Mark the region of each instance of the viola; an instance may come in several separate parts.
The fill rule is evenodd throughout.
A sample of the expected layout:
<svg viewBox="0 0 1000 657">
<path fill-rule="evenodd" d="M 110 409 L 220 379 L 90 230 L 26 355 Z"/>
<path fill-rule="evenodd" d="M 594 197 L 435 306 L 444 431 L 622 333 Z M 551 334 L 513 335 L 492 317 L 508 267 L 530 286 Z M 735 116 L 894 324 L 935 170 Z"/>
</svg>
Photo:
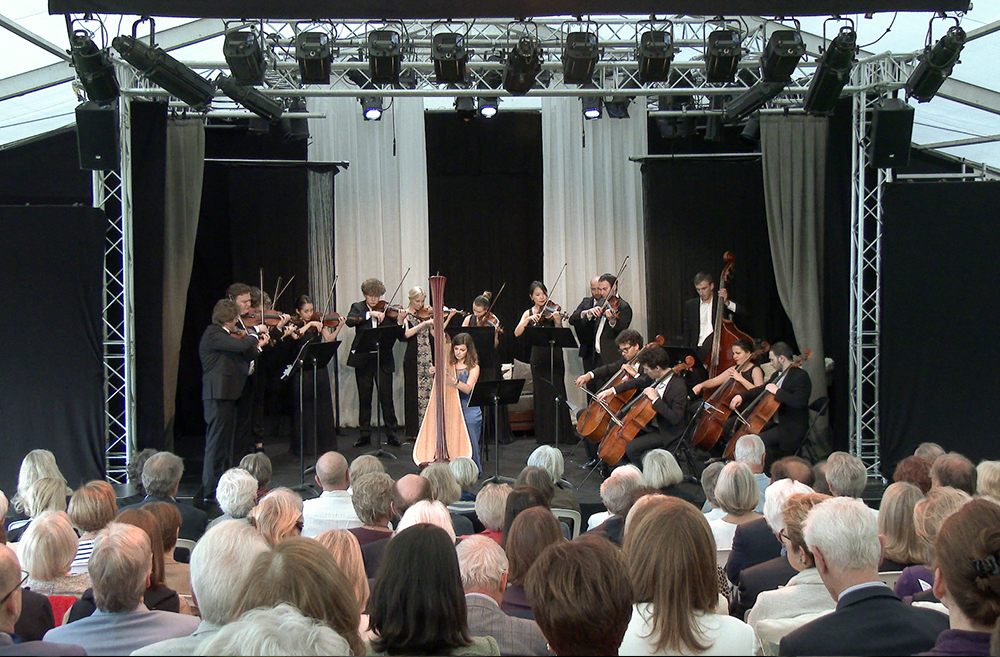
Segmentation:
<svg viewBox="0 0 1000 657">
<path fill-rule="evenodd" d="M 729 379 L 713 391 L 701 410 L 702 416 L 695 430 L 692 440 L 692 446 L 708 451 L 714 447 L 724 432 L 724 424 L 731 414 L 732 410 L 729 405 L 733 397 L 747 389 L 735 379 Z M 754 351 L 738 369 L 742 373 L 751 371 L 755 360 L 770 350 L 769 344 L 765 341 L 758 350 Z"/>
</svg>

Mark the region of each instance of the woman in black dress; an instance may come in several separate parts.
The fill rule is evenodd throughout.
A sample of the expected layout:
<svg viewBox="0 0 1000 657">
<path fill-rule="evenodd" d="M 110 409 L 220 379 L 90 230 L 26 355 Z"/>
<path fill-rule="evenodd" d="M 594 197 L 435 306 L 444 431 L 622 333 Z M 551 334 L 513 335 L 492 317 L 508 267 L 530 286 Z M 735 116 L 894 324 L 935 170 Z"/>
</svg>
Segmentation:
<svg viewBox="0 0 1000 657">
<path fill-rule="evenodd" d="M 500 359 L 497 349 L 500 334 L 503 330 L 498 317 L 489 312 L 493 296 L 490 291 L 484 291 L 482 295 L 475 297 L 472 314 L 466 316 L 462 323 L 462 327 L 490 327 L 494 329 L 494 338 L 492 347 L 478 350 L 479 363 L 481 370 L 481 380 L 488 381 L 501 379 Z M 512 440 L 508 419 L 507 404 L 498 405 L 497 411 L 500 415 L 499 422 L 494 418 L 494 406 L 483 406 L 483 440 L 487 446 L 494 443 L 495 426 L 499 426 L 500 433 L 498 443 L 509 444 Z"/>
<path fill-rule="evenodd" d="M 338 449 L 329 376 L 325 366 L 316 370 L 315 393 L 315 411 L 313 406 L 314 396 L 313 369 L 301 366 L 295 374 L 292 381 L 294 401 L 291 452 L 298 455 L 301 426 L 305 454 L 313 454 L 313 420 L 315 412 L 315 422 L 317 449 L 319 453 Z M 291 321 L 297 328 L 289 332 L 289 338 L 295 341 L 296 357 L 305 342 L 331 342 L 336 340 L 343 326 L 343 321 L 333 327 L 324 324 L 321 318 L 316 317 L 315 307 L 309 295 L 302 295 L 296 300 L 295 313 Z M 302 392 L 301 405 L 299 397 L 300 388 Z"/>
</svg>

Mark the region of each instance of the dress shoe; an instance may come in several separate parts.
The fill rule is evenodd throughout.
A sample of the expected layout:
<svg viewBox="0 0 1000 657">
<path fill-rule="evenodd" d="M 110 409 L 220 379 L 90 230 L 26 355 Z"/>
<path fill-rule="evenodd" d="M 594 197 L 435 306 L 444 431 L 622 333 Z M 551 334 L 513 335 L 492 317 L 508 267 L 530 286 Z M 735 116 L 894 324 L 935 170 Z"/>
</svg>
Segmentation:
<svg viewBox="0 0 1000 657">
<path fill-rule="evenodd" d="M 582 465 L 578 466 L 581 470 L 591 470 L 599 465 L 602 461 L 598 458 L 595 458 Z"/>
<path fill-rule="evenodd" d="M 398 447 L 402 444 L 395 435 L 387 435 L 386 443 L 391 446 Z"/>
<path fill-rule="evenodd" d="M 362 436 L 354 443 L 354 447 L 360 447 L 365 446 L 370 444 L 371 440 L 370 436 Z"/>
</svg>

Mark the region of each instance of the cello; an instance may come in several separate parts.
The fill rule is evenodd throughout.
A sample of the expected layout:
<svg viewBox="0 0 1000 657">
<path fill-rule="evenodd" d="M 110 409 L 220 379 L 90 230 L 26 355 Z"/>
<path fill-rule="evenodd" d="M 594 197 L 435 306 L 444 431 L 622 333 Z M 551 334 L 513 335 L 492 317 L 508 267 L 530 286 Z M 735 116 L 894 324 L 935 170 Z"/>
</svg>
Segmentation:
<svg viewBox="0 0 1000 657">
<path fill-rule="evenodd" d="M 744 435 L 753 434 L 759 434 L 764 427 L 777 411 L 780 405 L 773 394 L 765 390 L 751 403 L 744 416 L 737 413 L 742 421 L 741 426 L 735 431 L 726 448 L 724 455 L 725 460 L 733 460 L 737 441 Z M 778 383 L 786 377 L 788 371 L 799 366 L 811 357 L 813 351 L 805 347 L 802 354 L 794 358 L 782 373 L 773 383 Z"/>
<path fill-rule="evenodd" d="M 611 422 L 611 415 L 617 416 L 618 412 L 634 397 L 636 390 L 632 389 L 622 392 L 603 402 L 596 398 L 596 393 L 591 393 L 585 388 L 581 389 L 593 399 L 577 420 L 577 431 L 592 443 L 599 444 L 606 434 Z M 662 346 L 666 339 L 660 335 L 655 340 L 644 347 L 630 360 L 607 382 L 599 389 L 598 393 L 638 376 L 634 368 L 641 354 L 654 346 Z"/>
<path fill-rule="evenodd" d="M 713 391 L 710 397 L 705 402 L 702 409 L 704 413 L 695 430 L 692 440 L 692 446 L 708 451 L 716 445 L 724 430 L 724 424 L 731 414 L 732 410 L 729 405 L 734 396 L 746 390 L 743 384 L 734 379 L 729 379 Z M 764 341 L 759 349 L 751 353 L 743 365 L 743 369 L 738 369 L 741 373 L 749 371 L 754 367 L 754 360 L 767 353 L 770 349 L 770 345 Z"/>
<path fill-rule="evenodd" d="M 624 456 L 627 446 L 657 414 L 652 401 L 645 395 L 641 395 L 627 406 L 627 412 L 620 425 L 613 427 L 601 442 L 598 457 L 610 466 L 614 466 Z M 692 369 L 696 362 L 693 356 L 687 356 L 684 362 L 674 367 L 663 377 L 655 382 L 652 386 L 657 386 L 672 376 L 686 370 Z"/>
<path fill-rule="evenodd" d="M 448 365 L 443 322 L 437 320 L 433 326 L 435 370 L 430 399 L 419 433 L 415 441 L 412 456 L 416 465 L 423 467 L 432 462 L 446 462 L 462 456 L 472 457 L 472 448 L 459 394 L 457 389 L 447 385 L 445 376 Z M 443 294 L 446 281 L 445 277 L 438 275 L 429 278 L 435 316 L 439 318 L 444 315 Z"/>
<path fill-rule="evenodd" d="M 739 339 L 745 339 L 753 343 L 753 339 L 747 334 L 739 330 L 732 320 L 724 318 L 725 304 L 718 302 L 716 306 L 716 314 L 714 324 L 713 339 L 711 351 L 705 357 L 704 365 L 708 371 L 708 378 L 714 378 L 719 372 L 735 365 L 735 361 L 732 356 L 732 344 Z M 720 292 L 725 289 L 735 261 L 735 257 L 733 253 L 726 251 L 723 257 L 726 264 L 720 276 Z M 704 396 L 708 398 L 711 394 L 706 391 Z"/>
</svg>

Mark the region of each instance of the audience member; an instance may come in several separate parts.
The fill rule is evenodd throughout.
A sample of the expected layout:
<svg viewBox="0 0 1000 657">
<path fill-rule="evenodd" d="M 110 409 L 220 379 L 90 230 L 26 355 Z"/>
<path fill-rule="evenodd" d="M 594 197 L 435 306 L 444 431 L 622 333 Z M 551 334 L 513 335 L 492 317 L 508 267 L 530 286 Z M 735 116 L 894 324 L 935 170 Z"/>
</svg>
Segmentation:
<svg viewBox="0 0 1000 657">
<path fill-rule="evenodd" d="M 121 508 L 141 502 L 145 497 L 146 493 L 142 483 L 142 474 L 145 463 L 150 457 L 157 453 L 157 449 L 147 448 L 137 452 L 133 452 L 129 458 L 126 468 L 127 480 L 131 493 L 117 501 Z"/>
<path fill-rule="evenodd" d="M 950 487 L 938 487 L 931 489 L 923 499 L 917 502 L 914 508 L 914 530 L 923 547 L 924 552 L 922 565 L 909 566 L 903 570 L 894 587 L 894 593 L 905 600 L 923 594 L 927 594 L 924 598 L 934 602 L 932 589 L 934 577 L 931 565 L 934 561 L 934 545 L 941 526 L 946 518 L 972 499 L 966 492 Z"/>
<path fill-rule="evenodd" d="M 456 547 L 466 604 L 470 635 L 476 636 L 491 636 L 497 641 L 501 655 L 547 655 L 546 641 L 536 623 L 532 620 L 510 616 L 502 611 L 500 606 L 508 583 L 509 563 L 505 552 L 496 542 L 485 536 L 475 535 L 464 540 Z"/>
<path fill-rule="evenodd" d="M 362 476 L 366 474 L 377 473 L 386 473 L 382 462 L 375 456 L 366 454 L 357 457 L 350 463 L 349 474 L 351 482 L 355 482 Z"/>
<path fill-rule="evenodd" d="M 20 589 L 20 615 L 15 620 L 14 633 L 23 642 L 40 641 L 46 632 L 56 626 L 52 606 L 47 596 L 30 590 L 30 588 L 22 585 Z M 0 490 L 0 512 L 6 512 L 6 505 L 7 501 L 5 495 Z M 7 545 L 2 525 L 0 522 L 0 545 Z M 23 577 L 20 564 L 18 561 L 17 572 L 19 577 Z"/>
<path fill-rule="evenodd" d="M 314 537 L 327 529 L 346 529 L 362 526 L 362 522 L 358 517 L 352 502 L 352 496 L 347 490 L 350 485 L 348 462 L 339 452 L 329 451 L 320 456 L 316 463 L 315 482 L 321 487 L 322 492 L 319 497 L 307 500 L 303 503 L 304 526 L 301 534 L 306 537 Z"/>
<path fill-rule="evenodd" d="M 174 505 L 160 502 L 154 502 L 142 508 L 148 510 L 155 518 L 160 528 L 163 547 L 164 567 L 164 582 L 167 587 L 176 591 L 178 595 L 190 597 L 192 592 L 190 581 L 190 568 L 189 563 L 180 563 L 174 557 L 180 527 L 182 520 L 179 512 Z"/>
<path fill-rule="evenodd" d="M 764 491 L 770 483 L 771 479 L 764 471 L 764 466 L 766 458 L 766 452 L 764 444 L 760 437 L 754 434 L 747 434 L 738 439 L 734 452 L 734 458 L 736 462 L 746 464 L 752 472 L 760 492 L 758 503 L 754 510 L 757 514 L 762 512 L 764 500 Z"/>
<path fill-rule="evenodd" d="M 245 469 L 257 479 L 257 488 L 256 503 L 269 492 L 270 481 L 273 473 L 273 467 L 269 457 L 263 452 L 257 452 L 246 455 L 242 458 L 238 467 Z"/>
<path fill-rule="evenodd" d="M 672 453 L 663 449 L 653 449 L 644 455 L 642 461 L 642 483 L 647 486 L 658 489 L 665 495 L 682 499 L 694 505 L 700 510 L 706 502 L 706 496 L 700 483 L 692 477 L 686 477 L 680 467 Z"/>
<path fill-rule="evenodd" d="M 36 592 L 49 596 L 81 596 L 91 584 L 87 573 L 73 575 L 68 573 L 78 548 L 78 539 L 67 514 L 61 511 L 48 511 L 38 516 L 28 527 L 18 547 L 23 567 L 29 575 L 26 585 Z"/>
<path fill-rule="evenodd" d="M 303 511 L 303 504 L 300 497 L 295 493 L 289 490 L 280 488 L 271 491 L 261 499 L 248 516 L 250 525 L 259 531 L 272 547 L 276 545 L 286 537 L 300 535 L 304 526 Z"/>
<path fill-rule="evenodd" d="M 1000 500 L 1000 461 L 989 461 L 983 460 L 977 467 L 977 495 L 985 495 Z"/>
<path fill-rule="evenodd" d="M 834 452 L 827 458 L 827 466 L 826 479 L 831 491 L 831 495 L 835 497 L 846 497 L 860 499 L 867 483 L 867 471 L 863 462 L 856 456 L 843 452 Z M 872 510 L 876 515 L 878 511 Z"/>
<path fill-rule="evenodd" d="M 93 540 L 97 533 L 116 517 L 117 507 L 115 491 L 109 483 L 103 480 L 92 480 L 74 491 L 68 506 L 68 515 L 74 526 L 81 532 L 77 552 L 71 566 L 71 574 L 85 573 L 92 548 Z"/>
<path fill-rule="evenodd" d="M 921 457 L 929 461 L 932 465 L 938 458 L 946 453 L 944 449 L 936 443 L 930 442 L 922 442 L 917 448 L 914 453 L 915 456 Z"/>
<path fill-rule="evenodd" d="M 719 461 L 710 464 L 702 471 L 701 478 L 702 489 L 706 496 L 707 503 L 711 508 L 705 512 L 706 520 L 711 521 L 723 517 L 727 513 L 718 504 L 715 494 L 715 490 L 719 475 L 726 463 Z"/>
<path fill-rule="evenodd" d="M 491 483 L 484 486 L 477 495 L 475 505 L 475 511 L 478 519 L 485 529 L 480 533 L 502 545 L 503 539 L 504 518 L 508 498 L 511 493 L 512 489 L 507 483 Z"/>
<path fill-rule="evenodd" d="M 508 494 L 505 506 L 501 547 L 505 546 L 509 531 L 516 517 L 525 510 L 537 506 L 541 506 L 547 508 L 544 497 L 541 492 L 531 487 L 523 486 L 521 487 L 516 487 Z"/>
<path fill-rule="evenodd" d="M 544 505 L 551 509 L 555 491 L 555 487 L 548 473 L 544 470 L 536 466 L 525 466 L 520 472 L 514 483 L 514 488 L 525 487 L 529 487 L 539 492 L 542 496 Z"/>
<path fill-rule="evenodd" d="M 536 506 L 525 510 L 518 514 L 506 535 L 504 548 L 509 564 L 509 572 L 507 586 L 501 601 L 501 608 L 506 614 L 532 619 L 530 602 L 525 593 L 525 581 L 529 570 L 541 552 L 548 546 L 565 540 L 559 523 L 547 508 Z"/>
<path fill-rule="evenodd" d="M 353 585 L 344 574 L 329 551 L 317 541 L 301 537 L 289 537 L 274 546 L 273 550 L 258 554 L 243 583 L 234 605 L 233 616 L 237 617 L 257 607 L 273 607 L 281 603 L 291 603 L 306 616 L 321 621 L 346 639 L 355 654 L 363 654 L 364 646 L 359 634 L 360 612 Z"/>
<path fill-rule="evenodd" d="M 356 537 L 361 546 L 391 536 L 392 530 L 389 526 L 393 514 L 392 507 L 392 495 L 394 483 L 390 476 L 382 472 L 371 472 L 352 479 L 353 489 L 351 500 L 358 518 L 363 525 L 348 530 Z"/>
<path fill-rule="evenodd" d="M 815 481 L 815 476 L 812 465 L 804 458 L 797 456 L 787 456 L 775 461 L 772 465 L 770 475 L 770 481 L 773 483 L 788 478 L 802 483 L 811 488 Z"/>
<path fill-rule="evenodd" d="M 36 449 L 28 452 L 22 460 L 19 470 L 15 493 L 11 499 L 10 504 L 16 512 L 25 516 L 30 516 L 25 507 L 25 497 L 29 489 L 38 479 L 49 478 L 62 480 L 65 487 L 65 478 L 59 469 L 54 455 L 51 451 L 43 449 Z M 66 486 L 65 497 L 70 496 L 73 491 Z M 13 541 L 17 539 L 8 537 L 8 541 Z"/>
<path fill-rule="evenodd" d="M 268 552 L 270 548 L 262 536 L 246 523 L 226 523 L 209 529 L 195 547 L 191 556 L 191 587 L 198 604 L 201 621 L 196 630 L 189 636 L 164 640 L 134 651 L 133 655 L 169 655 L 176 656 L 196 654 L 200 644 L 216 633 L 232 619 L 238 595 L 258 555 Z"/>
<path fill-rule="evenodd" d="M 813 488 L 815 492 L 827 495 L 832 495 L 826 476 L 828 464 L 826 460 L 822 460 L 813 466 L 814 481 Z"/>
<path fill-rule="evenodd" d="M 620 647 L 624 654 L 710 654 L 755 655 L 758 644 L 752 629 L 740 620 L 716 613 L 719 602 L 715 548 L 708 522 L 696 507 L 680 499 L 663 496 L 646 498 L 631 514 L 623 548 L 629 565 L 634 601 L 630 622 Z"/>
<path fill-rule="evenodd" d="M 431 499 L 440 502 L 446 507 L 460 501 L 462 490 L 451 469 L 447 463 L 432 463 L 423 469 L 420 475 L 430 483 Z M 457 536 L 473 533 L 474 528 L 470 519 L 453 511 L 449 511 L 452 519 L 454 532 Z"/>
<path fill-rule="evenodd" d="M 879 532 L 884 538 L 883 558 L 879 566 L 879 572 L 898 572 L 907 567 L 924 563 L 924 550 L 916 534 L 914 524 L 914 507 L 924 497 L 919 488 L 910 483 L 896 482 L 887 487 L 883 494 L 878 519 Z"/>
<path fill-rule="evenodd" d="M 248 515 L 255 505 L 257 500 L 258 483 L 255 477 L 246 470 L 240 467 L 227 469 L 221 476 L 216 488 L 216 499 L 223 513 L 208 524 L 208 528 L 229 520 L 239 520 L 248 523 Z"/>
<path fill-rule="evenodd" d="M 608 511 L 608 517 L 599 525 L 587 532 L 602 535 L 617 545 L 621 546 L 625 518 L 634 501 L 633 493 L 642 486 L 642 472 L 633 465 L 625 465 L 614 469 L 609 477 L 601 484 L 600 491 L 601 499 Z"/>
<path fill-rule="evenodd" d="M 567 485 L 563 478 L 565 467 L 564 457 L 559 449 L 551 445 L 540 445 L 530 454 L 527 460 L 527 465 L 541 468 L 549 475 L 555 488 L 550 507 L 553 508 L 574 510 L 581 513 L 581 507 L 572 486 Z"/>
<path fill-rule="evenodd" d="M 947 627 L 947 618 L 938 612 L 905 605 L 878 577 L 881 544 L 876 521 L 868 507 L 858 500 L 837 498 L 822 502 L 811 509 L 806 519 L 804 530 L 805 542 L 814 556 L 817 569 L 827 589 L 837 600 L 837 610 L 807 623 L 782 637 L 779 647 L 780 655 L 910 655 L 930 648 L 938 634 Z"/>
<path fill-rule="evenodd" d="M 137 508 L 154 501 L 167 502 L 175 505 L 181 513 L 182 519 L 180 538 L 197 541 L 207 528 L 208 518 L 205 512 L 191 505 L 179 502 L 176 497 L 184 467 L 182 459 L 169 452 L 161 451 L 150 457 L 143 466 L 142 481 L 146 496 L 141 502 L 121 508 L 123 509 Z"/>
<path fill-rule="evenodd" d="M 970 460 L 955 451 L 938 457 L 931 468 L 932 487 L 949 486 L 965 492 L 972 496 L 976 494 L 977 482 L 977 470 Z"/>
<path fill-rule="evenodd" d="M 753 627 L 762 642 L 777 644 L 785 634 L 820 616 L 833 611 L 836 605 L 820 576 L 803 534 L 804 523 L 810 509 L 831 497 L 815 493 L 797 493 L 790 496 L 784 504 L 783 514 L 784 528 L 781 532 L 782 543 L 787 550 L 786 559 L 796 573 L 785 585 L 775 589 L 761 592 L 746 617 L 748 624 Z M 770 655 L 774 651 L 764 651 Z"/>
<path fill-rule="evenodd" d="M 43 477 L 35 480 L 23 494 L 19 491 L 18 495 L 22 495 L 22 508 L 29 517 L 27 519 L 11 522 L 7 531 L 7 540 L 14 542 L 20 541 L 33 520 L 46 512 L 65 512 L 67 508 L 67 489 L 65 481 L 60 478 L 53 478 Z"/>
<path fill-rule="evenodd" d="M 462 456 L 454 459 L 449 462 L 449 466 L 453 474 L 461 489 L 461 496 L 458 504 L 474 502 L 476 495 L 474 489 L 479 477 L 479 467 L 472 458 Z M 474 506 L 470 503 L 467 507 L 463 505 L 465 509 L 470 509 Z"/>
<path fill-rule="evenodd" d="M 251 610 L 211 635 L 200 645 L 196 654 L 201 655 L 313 655 L 317 656 L 350 654 L 351 648 L 347 640 L 321 621 L 308 617 L 289 604 L 281 604 L 273 608 Z"/>
<path fill-rule="evenodd" d="M 388 543 L 384 560 L 373 585 L 369 604 L 371 628 L 377 636 L 370 643 L 369 654 L 450 655 L 499 655 L 498 643 L 491 637 L 474 638 L 469 633 L 464 595 L 458 561 L 451 537 L 441 528 L 427 524 L 419 524 L 398 532 Z"/>
<path fill-rule="evenodd" d="M 427 479 L 417 474 L 407 474 L 395 482 L 392 495 L 392 508 L 395 519 L 401 518 L 409 507 L 419 501 L 432 499 L 431 482 Z"/>
<path fill-rule="evenodd" d="M 9 509 L 9 504 L 6 496 L 1 489 L 0 492 L 0 544 L 6 545 L 7 541 L 6 526 L 6 516 Z"/>
<path fill-rule="evenodd" d="M 1000 613 L 1000 506 L 988 500 L 978 499 L 970 502 L 945 519 L 935 542 L 936 566 L 934 582 L 934 592 L 948 610 L 949 628 L 938 635 L 935 646 L 925 654 L 934 655 L 990 655 L 990 638 Z"/>
<path fill-rule="evenodd" d="M 715 490 L 717 502 L 726 512 L 726 516 L 710 522 L 717 549 L 723 551 L 732 549 L 733 538 L 738 525 L 751 522 L 762 517 L 755 511 L 762 495 L 753 473 L 746 463 L 732 462 L 726 465 L 720 474 Z"/>
<path fill-rule="evenodd" d="M 535 562 L 526 578 L 526 592 L 531 601 L 534 616 L 551 650 L 558 655 L 617 655 L 631 617 L 633 594 L 628 569 L 622 552 L 608 541 L 592 535 L 583 535 L 572 542 L 563 541 L 550 545 Z"/>
<path fill-rule="evenodd" d="M 439 527 L 447 533 L 454 544 L 457 539 L 452 522 L 452 518 L 446 507 L 440 501 L 421 500 L 407 509 L 397 526 L 396 533 L 400 532 L 416 524 L 431 524 Z"/>
<path fill-rule="evenodd" d="M 329 551 L 347 579 L 352 584 L 355 597 L 357 601 L 360 617 L 358 631 L 362 641 L 370 641 L 374 636 L 369 630 L 369 619 L 366 612 L 370 593 L 370 585 L 364 568 L 364 564 L 360 546 L 357 539 L 350 531 L 336 529 L 323 532 L 315 539 Z"/>
<path fill-rule="evenodd" d="M 924 458 L 915 455 L 907 457 L 898 463 L 893 475 L 893 481 L 910 483 L 917 486 L 924 495 L 930 490 L 932 484 L 930 476 L 931 462 Z"/>
<path fill-rule="evenodd" d="M 79 644 L 91 654 L 114 655 L 128 655 L 138 648 L 166 639 L 190 635 L 198 627 L 198 620 L 192 616 L 160 611 L 150 611 L 142 602 L 143 595 L 150 583 L 153 555 L 149 536 L 141 528 L 112 521 L 96 538 L 88 567 L 97 607 L 99 612 L 53 629 L 46 633 L 45 640 Z"/>
</svg>

